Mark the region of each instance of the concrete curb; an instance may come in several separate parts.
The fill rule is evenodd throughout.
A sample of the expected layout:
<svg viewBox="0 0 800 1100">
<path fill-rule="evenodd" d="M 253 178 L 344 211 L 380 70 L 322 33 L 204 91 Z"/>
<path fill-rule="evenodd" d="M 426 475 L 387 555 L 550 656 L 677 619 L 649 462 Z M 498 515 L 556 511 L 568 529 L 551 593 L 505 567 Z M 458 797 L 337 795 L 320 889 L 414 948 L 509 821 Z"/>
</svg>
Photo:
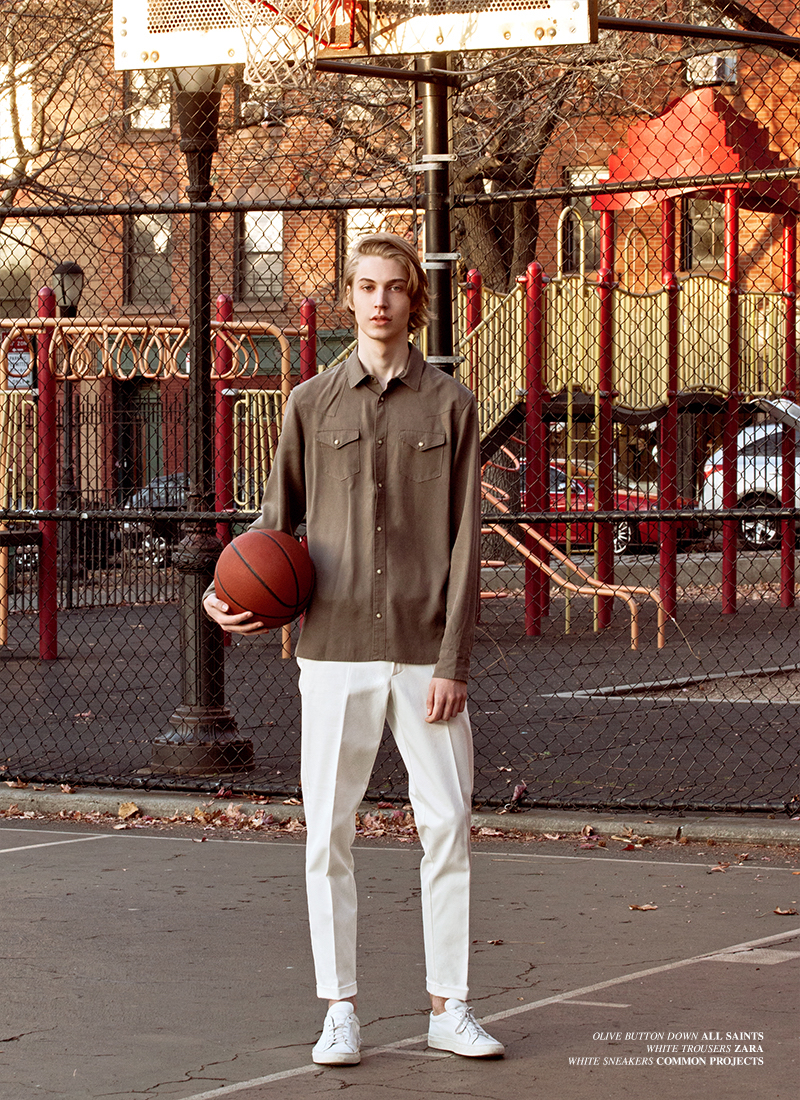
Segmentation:
<svg viewBox="0 0 800 1100">
<path fill-rule="evenodd" d="M 597 835 L 623 834 L 629 831 L 640 836 L 656 838 L 742 842 L 766 844 L 800 844 L 800 821 L 761 815 L 718 814 L 628 813 L 618 815 L 588 811 L 535 810 L 504 814 L 478 811 L 472 815 L 472 826 L 496 830 L 501 833 L 544 834 L 579 834 L 590 825 Z M 0 789 L 0 812 L 16 807 L 20 811 L 47 814 L 97 813 L 117 815 L 122 803 L 133 802 L 143 816 L 161 819 L 192 815 L 195 809 L 223 809 L 232 805 L 251 816 L 259 807 L 250 801 L 233 798 L 212 798 L 206 795 L 125 789 L 80 788 L 69 794 L 51 786 L 16 788 L 3 785 Z M 285 804 L 281 800 L 269 802 L 269 813 L 278 821 L 303 818 L 303 807 Z M 373 803 L 364 803 L 361 811 L 381 815 Z"/>
</svg>

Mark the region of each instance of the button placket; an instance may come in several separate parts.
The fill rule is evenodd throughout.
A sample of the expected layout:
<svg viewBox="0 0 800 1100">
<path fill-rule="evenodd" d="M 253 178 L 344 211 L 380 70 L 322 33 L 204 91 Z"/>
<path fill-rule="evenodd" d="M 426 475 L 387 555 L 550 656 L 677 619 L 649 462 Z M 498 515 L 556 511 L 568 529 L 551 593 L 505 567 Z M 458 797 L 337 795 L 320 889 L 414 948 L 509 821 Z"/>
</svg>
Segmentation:
<svg viewBox="0 0 800 1100">
<path fill-rule="evenodd" d="M 385 444 L 386 432 L 386 420 L 385 401 L 381 398 L 376 402 L 374 433 L 375 521 L 373 561 L 373 649 L 374 659 L 379 659 L 385 649 L 386 635 L 386 517 L 385 480 L 388 448 Z"/>
</svg>

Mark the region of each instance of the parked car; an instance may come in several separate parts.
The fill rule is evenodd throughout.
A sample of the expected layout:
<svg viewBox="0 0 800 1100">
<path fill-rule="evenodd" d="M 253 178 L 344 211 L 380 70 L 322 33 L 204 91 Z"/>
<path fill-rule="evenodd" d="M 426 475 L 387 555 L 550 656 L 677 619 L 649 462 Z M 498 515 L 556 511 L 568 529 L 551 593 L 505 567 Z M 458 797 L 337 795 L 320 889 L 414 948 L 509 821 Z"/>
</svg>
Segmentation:
<svg viewBox="0 0 800 1100">
<path fill-rule="evenodd" d="M 578 468 L 571 481 L 571 497 L 568 509 L 567 498 L 568 478 L 562 463 L 555 462 L 550 464 L 550 511 L 587 512 L 587 520 L 570 523 L 551 523 L 548 536 L 551 542 L 558 546 L 566 545 L 568 529 L 572 546 L 591 546 L 594 539 L 594 525 L 588 516 L 595 508 L 595 490 L 590 471 Z M 615 522 L 613 543 L 615 552 L 621 554 L 637 547 L 656 549 L 660 541 L 658 517 L 641 514 L 658 507 L 658 495 L 641 491 L 634 487 L 618 487 L 614 494 L 614 509 L 634 513 L 631 518 Z M 678 543 L 690 543 L 700 536 L 698 525 L 692 520 L 683 520 L 678 523 Z M 696 501 L 678 497 L 677 508 L 688 509 L 696 507 Z M 522 510 L 527 510 L 526 495 L 523 489 L 521 500 Z"/>
<path fill-rule="evenodd" d="M 173 513 L 185 510 L 187 504 L 189 480 L 185 472 L 156 476 L 144 487 L 133 491 L 123 505 L 124 509 L 154 512 L 153 518 L 145 521 L 123 521 L 121 528 L 123 546 L 139 551 L 149 563 L 158 567 L 169 564 L 173 550 L 182 537 L 182 522 L 171 517 Z M 263 490 L 253 475 L 242 469 L 237 472 L 236 507 L 253 511 L 259 507 Z M 234 525 L 234 534 L 240 533 L 246 525 Z"/>
<path fill-rule="evenodd" d="M 123 505 L 125 510 L 154 512 L 154 517 L 145 521 L 122 521 L 121 528 L 123 548 L 139 552 L 151 565 L 160 566 L 169 564 L 174 546 L 181 540 L 181 522 L 171 518 L 170 514 L 185 509 L 188 490 L 188 477 L 184 472 L 156 476 L 145 486 L 132 492 Z"/>
<path fill-rule="evenodd" d="M 758 550 L 770 549 L 779 545 L 781 536 L 781 520 L 770 516 L 767 510 L 781 506 L 783 424 L 768 422 L 745 427 L 737 434 L 737 472 L 736 507 L 766 509 L 763 513 L 755 517 L 741 520 L 739 526 L 740 541 L 747 548 Z M 722 449 L 718 449 L 708 458 L 703 469 L 703 484 L 699 506 L 704 510 L 723 509 L 723 476 Z M 800 507 L 800 431 L 795 430 L 796 439 L 795 452 L 795 507 Z"/>
</svg>

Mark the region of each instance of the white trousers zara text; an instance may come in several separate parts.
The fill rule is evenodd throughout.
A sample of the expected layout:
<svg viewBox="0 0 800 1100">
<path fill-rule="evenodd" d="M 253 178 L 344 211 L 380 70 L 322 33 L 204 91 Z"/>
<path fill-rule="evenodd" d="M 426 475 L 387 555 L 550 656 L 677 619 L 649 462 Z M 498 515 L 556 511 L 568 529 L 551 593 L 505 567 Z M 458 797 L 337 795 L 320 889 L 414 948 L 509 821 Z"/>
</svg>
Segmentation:
<svg viewBox="0 0 800 1100">
<path fill-rule="evenodd" d="M 409 793 L 424 854 L 420 867 L 427 988 L 433 995 L 468 999 L 470 821 L 473 766 L 471 729 L 466 712 L 447 722 L 426 723 L 426 700 L 434 666 L 371 662 L 326 662 L 299 658 L 302 705 L 302 792 L 307 828 L 306 877 L 311 936 L 319 998 L 340 999 L 357 994 L 356 962 L 357 905 L 351 848 L 355 835 L 355 814 L 367 788 L 384 726 L 387 721 L 409 774 Z"/>
</svg>

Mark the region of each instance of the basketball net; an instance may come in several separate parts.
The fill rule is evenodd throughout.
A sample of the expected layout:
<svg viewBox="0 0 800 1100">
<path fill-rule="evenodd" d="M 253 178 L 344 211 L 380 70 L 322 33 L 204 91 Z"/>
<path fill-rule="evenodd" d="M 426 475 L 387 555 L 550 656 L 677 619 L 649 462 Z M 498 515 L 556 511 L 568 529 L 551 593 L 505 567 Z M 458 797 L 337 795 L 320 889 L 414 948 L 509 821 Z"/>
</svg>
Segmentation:
<svg viewBox="0 0 800 1100">
<path fill-rule="evenodd" d="M 224 0 L 225 5 L 235 23 L 241 30 L 246 45 L 246 60 L 243 80 L 254 89 L 265 89 L 279 86 L 284 89 L 305 89 L 311 84 L 318 50 L 328 44 L 331 36 L 331 6 L 318 0 Z"/>
</svg>

